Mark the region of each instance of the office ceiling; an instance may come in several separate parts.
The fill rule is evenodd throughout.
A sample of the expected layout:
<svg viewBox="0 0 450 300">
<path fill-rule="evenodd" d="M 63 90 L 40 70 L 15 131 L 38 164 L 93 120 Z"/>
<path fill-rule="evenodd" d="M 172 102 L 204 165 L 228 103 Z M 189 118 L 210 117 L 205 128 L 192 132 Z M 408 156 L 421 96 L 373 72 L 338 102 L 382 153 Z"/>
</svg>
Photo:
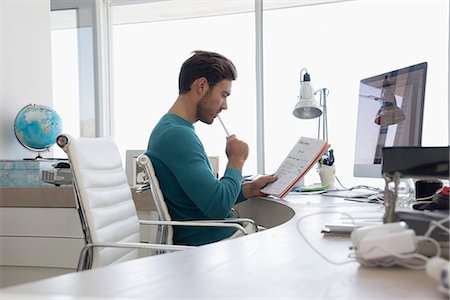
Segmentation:
<svg viewBox="0 0 450 300">
<path fill-rule="evenodd" d="M 121 24 L 148 22 L 179 19 L 222 15 L 251 12 L 255 10 L 255 0 L 250 0 L 181 0 L 145 1 L 141 0 L 135 1 L 131 1 L 132 5 L 130 5 L 130 1 L 118 0 L 112 0 L 111 4 L 115 5 L 112 18 L 114 25 Z M 356 1 L 354 0 L 263 0 L 263 10 L 282 9 L 292 7 L 303 6 L 320 5 L 341 2 Z"/>
</svg>

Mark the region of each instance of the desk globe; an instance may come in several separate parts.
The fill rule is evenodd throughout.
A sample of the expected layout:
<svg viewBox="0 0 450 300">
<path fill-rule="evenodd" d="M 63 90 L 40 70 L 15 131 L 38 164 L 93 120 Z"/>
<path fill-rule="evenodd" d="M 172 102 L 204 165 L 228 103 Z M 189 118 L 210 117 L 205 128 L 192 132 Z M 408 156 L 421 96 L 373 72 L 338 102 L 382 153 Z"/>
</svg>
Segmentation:
<svg viewBox="0 0 450 300">
<path fill-rule="evenodd" d="M 14 122 L 14 133 L 19 142 L 26 148 L 32 151 L 38 152 L 36 159 L 41 158 L 40 153 L 48 150 L 56 141 L 57 136 L 61 133 L 61 117 L 51 108 L 43 105 L 29 104 L 21 109 L 17 115 Z"/>
</svg>

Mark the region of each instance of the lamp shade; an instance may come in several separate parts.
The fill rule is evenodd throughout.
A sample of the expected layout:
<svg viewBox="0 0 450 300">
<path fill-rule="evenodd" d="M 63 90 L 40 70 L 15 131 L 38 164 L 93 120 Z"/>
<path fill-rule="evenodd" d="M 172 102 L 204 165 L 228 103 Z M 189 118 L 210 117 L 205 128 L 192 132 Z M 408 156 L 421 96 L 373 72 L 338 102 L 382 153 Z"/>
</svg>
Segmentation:
<svg viewBox="0 0 450 300">
<path fill-rule="evenodd" d="M 304 79 L 301 83 L 299 95 L 299 101 L 294 108 L 293 115 L 298 118 L 305 119 L 310 119 L 318 117 L 322 114 L 320 107 L 315 100 L 314 95 L 314 91 L 312 86 L 310 83 L 310 78 L 308 73 L 305 73 Z"/>
<path fill-rule="evenodd" d="M 300 99 L 300 100 L 296 105 L 293 111 L 293 115 L 298 118 L 305 119 L 312 119 L 318 117 L 322 114 L 322 112 L 319 106 L 313 97 L 312 99 Z"/>
</svg>

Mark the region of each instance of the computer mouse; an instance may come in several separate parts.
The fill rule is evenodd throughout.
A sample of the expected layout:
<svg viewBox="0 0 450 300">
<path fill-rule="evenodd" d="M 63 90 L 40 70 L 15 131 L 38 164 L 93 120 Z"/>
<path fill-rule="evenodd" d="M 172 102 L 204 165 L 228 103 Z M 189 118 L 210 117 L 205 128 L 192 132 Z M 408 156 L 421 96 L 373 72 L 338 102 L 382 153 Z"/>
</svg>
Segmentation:
<svg viewBox="0 0 450 300">
<path fill-rule="evenodd" d="M 58 162 L 55 167 L 56 168 L 60 168 L 64 169 L 66 168 L 70 168 L 70 164 L 67 162 Z"/>
</svg>

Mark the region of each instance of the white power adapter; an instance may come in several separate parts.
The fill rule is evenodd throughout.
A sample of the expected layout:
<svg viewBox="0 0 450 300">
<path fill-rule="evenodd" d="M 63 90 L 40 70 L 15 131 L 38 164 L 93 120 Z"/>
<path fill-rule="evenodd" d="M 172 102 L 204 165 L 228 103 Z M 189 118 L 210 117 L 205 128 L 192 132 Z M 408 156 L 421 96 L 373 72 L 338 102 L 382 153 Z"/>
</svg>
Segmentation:
<svg viewBox="0 0 450 300">
<path fill-rule="evenodd" d="M 408 228 L 407 224 L 402 221 L 400 222 L 388 223 L 380 225 L 366 226 L 359 228 L 355 229 L 351 234 L 351 239 L 354 246 L 358 248 L 360 241 L 369 236 L 373 237 L 380 236 L 384 236 L 396 232 L 401 232 L 407 230 Z"/>
<path fill-rule="evenodd" d="M 397 255 L 415 253 L 417 246 L 415 232 L 407 227 L 406 223 L 402 222 L 398 222 L 396 223 L 390 223 L 376 226 L 364 227 L 353 231 L 351 237 L 353 244 L 355 247 L 357 258 L 366 260 L 379 259 L 390 257 Z"/>
<path fill-rule="evenodd" d="M 417 245 L 416 240 L 415 232 L 410 229 L 400 232 L 396 232 L 388 234 L 383 236 L 371 237 L 369 236 L 362 240 L 358 248 L 358 252 L 362 258 L 367 259 L 377 259 L 395 256 L 395 254 L 407 254 L 414 253 Z"/>
</svg>

